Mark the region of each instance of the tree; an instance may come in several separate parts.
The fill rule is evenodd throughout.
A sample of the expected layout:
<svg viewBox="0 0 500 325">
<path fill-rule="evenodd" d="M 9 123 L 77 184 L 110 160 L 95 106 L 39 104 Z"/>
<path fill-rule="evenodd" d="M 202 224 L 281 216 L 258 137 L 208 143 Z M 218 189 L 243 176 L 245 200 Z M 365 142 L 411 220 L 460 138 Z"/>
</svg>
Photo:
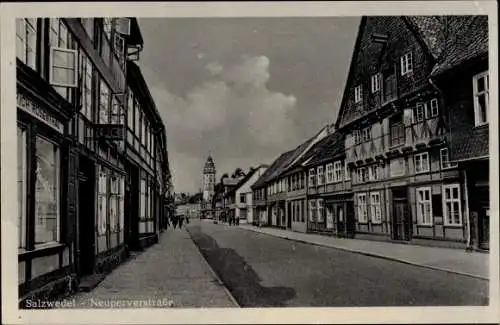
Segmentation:
<svg viewBox="0 0 500 325">
<path fill-rule="evenodd" d="M 238 167 L 239 168 L 236 168 L 231 177 L 233 178 L 237 178 L 243 176 L 245 176 L 245 174 L 242 169 Z"/>
<path fill-rule="evenodd" d="M 228 173 L 224 173 L 221 177 L 220 182 L 223 183 L 223 179 L 228 178 L 229 178 L 229 177 Z"/>
</svg>

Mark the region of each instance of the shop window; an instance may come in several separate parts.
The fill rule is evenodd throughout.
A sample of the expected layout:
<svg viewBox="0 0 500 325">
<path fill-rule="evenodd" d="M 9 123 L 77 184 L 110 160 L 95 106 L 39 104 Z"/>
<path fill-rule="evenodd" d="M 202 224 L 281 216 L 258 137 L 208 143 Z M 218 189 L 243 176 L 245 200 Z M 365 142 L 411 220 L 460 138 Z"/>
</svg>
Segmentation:
<svg viewBox="0 0 500 325">
<path fill-rule="evenodd" d="M 109 88 L 102 78 L 100 81 L 99 94 L 99 123 L 102 124 L 108 124 L 109 122 L 110 99 L 110 92 Z"/>
<path fill-rule="evenodd" d="M 27 176 L 26 139 L 26 130 L 18 126 L 17 131 L 17 166 L 18 176 L 17 174 L 18 217 L 19 240 L 18 245 L 19 248 L 26 248 L 26 230 L 27 225 L 26 204 L 27 204 L 26 199 L 27 198 L 26 191 L 27 184 L 26 181 Z"/>
<path fill-rule="evenodd" d="M 33 18 L 27 18 L 25 19 L 16 19 L 16 54 L 17 58 L 30 67 L 35 70 L 36 70 L 37 53 L 36 49 L 37 43 L 37 34 L 38 30 L 37 25 L 37 19 Z"/>
<path fill-rule="evenodd" d="M 444 192 L 443 201 L 443 205 L 444 221 L 445 225 L 450 226 L 462 226 L 461 200 L 460 189 L 460 184 L 452 184 L 450 185 L 443 185 L 443 194 Z"/>
<path fill-rule="evenodd" d="M 432 202 L 431 187 L 425 187 L 416 189 L 417 203 L 417 223 L 420 225 L 432 225 Z"/>
<path fill-rule="evenodd" d="M 60 181 L 59 177 L 60 173 L 60 162 L 59 164 L 60 155 L 59 148 L 53 143 L 37 135 L 36 140 L 36 168 L 35 175 L 36 179 L 35 198 L 35 244 L 40 244 L 59 241 L 59 231 L 60 211 L 59 207 L 60 201 Z"/>
</svg>

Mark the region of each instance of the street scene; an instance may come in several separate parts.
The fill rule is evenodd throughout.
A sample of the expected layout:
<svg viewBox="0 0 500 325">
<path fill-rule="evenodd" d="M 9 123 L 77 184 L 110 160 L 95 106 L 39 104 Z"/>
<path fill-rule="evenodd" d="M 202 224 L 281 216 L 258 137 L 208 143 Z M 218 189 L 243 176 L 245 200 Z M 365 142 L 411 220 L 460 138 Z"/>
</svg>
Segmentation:
<svg viewBox="0 0 500 325">
<path fill-rule="evenodd" d="M 488 16 L 401 16 L 229 18 L 143 18 L 139 17 L 25 18 L 16 19 L 18 298 L 19 309 L 74 308 L 84 309 L 149 308 L 354 307 L 483 306 L 490 305 L 490 236 L 489 129 L 490 111 Z"/>
</svg>

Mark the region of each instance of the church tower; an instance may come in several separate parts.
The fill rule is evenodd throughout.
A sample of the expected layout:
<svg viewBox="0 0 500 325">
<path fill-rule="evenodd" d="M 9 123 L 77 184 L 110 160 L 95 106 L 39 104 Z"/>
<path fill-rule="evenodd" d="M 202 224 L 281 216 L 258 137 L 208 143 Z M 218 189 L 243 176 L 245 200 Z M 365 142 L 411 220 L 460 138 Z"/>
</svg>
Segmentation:
<svg viewBox="0 0 500 325">
<path fill-rule="evenodd" d="M 209 155 L 204 167 L 203 172 L 203 200 L 206 202 L 211 202 L 214 194 L 215 188 L 216 172 L 215 165 L 211 156 L 212 155 Z"/>
</svg>

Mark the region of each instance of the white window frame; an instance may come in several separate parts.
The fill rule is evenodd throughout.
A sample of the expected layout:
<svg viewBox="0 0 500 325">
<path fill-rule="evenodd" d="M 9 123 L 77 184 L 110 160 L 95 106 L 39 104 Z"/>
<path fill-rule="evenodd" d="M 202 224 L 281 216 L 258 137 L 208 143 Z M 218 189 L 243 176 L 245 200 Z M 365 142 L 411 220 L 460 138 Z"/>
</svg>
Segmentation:
<svg viewBox="0 0 500 325">
<path fill-rule="evenodd" d="M 448 184 L 443 185 L 442 192 L 443 212 L 444 226 L 462 226 L 463 222 L 462 215 L 461 192 L 461 189 L 459 184 Z M 458 223 L 453 220 L 451 222 L 448 218 L 449 210 L 448 212 L 447 204 L 448 202 L 453 203 L 458 202 L 458 211 L 459 221 Z M 450 199 L 446 199 L 446 190 L 449 189 L 451 194 L 453 193 L 453 189 L 457 189 L 458 198 L 453 198 L 450 194 Z"/>
<path fill-rule="evenodd" d="M 425 173 L 430 171 L 430 167 L 429 154 L 428 152 L 424 152 L 416 154 L 415 154 L 414 158 L 415 172 L 416 174 Z M 421 158 L 420 159 L 420 165 L 417 164 L 417 157 Z M 427 158 L 426 159 L 426 163 L 424 166 L 422 162 L 424 161 L 423 157 Z"/>
<path fill-rule="evenodd" d="M 400 57 L 401 72 L 402 77 L 403 76 L 409 74 L 413 71 L 413 65 L 412 58 L 413 60 L 412 52 L 409 52 Z"/>
<path fill-rule="evenodd" d="M 377 165 L 372 165 L 368 167 L 368 180 L 371 181 L 377 181 L 379 178 L 378 171 L 379 166 Z"/>
<path fill-rule="evenodd" d="M 488 124 L 489 114 L 489 75 L 488 71 L 486 71 L 473 76 L 473 89 L 474 105 L 474 109 L 475 127 L 483 125 Z M 485 94 L 486 112 L 486 120 L 481 122 L 480 118 L 479 111 L 479 106 L 478 97 Z M 479 92 L 477 87 L 478 79 L 484 78 L 485 85 L 485 89 L 483 91 Z"/>
<path fill-rule="evenodd" d="M 429 113 L 430 111 L 430 118 L 435 117 L 437 117 L 439 114 L 439 109 L 438 100 L 435 98 L 431 100 L 429 104 L 430 108 Z"/>
<path fill-rule="evenodd" d="M 342 169 L 343 171 L 342 162 L 340 161 L 335 161 L 333 165 L 333 182 L 341 182 L 342 180 Z"/>
<path fill-rule="evenodd" d="M 333 183 L 335 178 L 334 177 L 334 164 L 330 163 L 329 162 L 326 166 L 326 179 L 327 183 Z"/>
<path fill-rule="evenodd" d="M 353 135 L 355 144 L 359 144 L 361 141 L 361 130 L 357 129 L 355 131 L 354 129 Z"/>
<path fill-rule="evenodd" d="M 344 177 L 346 181 L 351 180 L 350 169 L 347 163 L 345 163 L 344 166 L 344 175 L 345 175 Z"/>
<path fill-rule="evenodd" d="M 432 195 L 432 191 L 431 187 L 420 187 L 416 189 L 416 197 L 417 219 L 417 224 L 423 226 L 433 226 L 433 218 Z M 425 194 L 428 193 L 430 199 L 425 199 Z M 424 199 L 421 198 L 420 193 L 423 193 Z M 425 206 L 428 206 L 428 210 L 425 209 Z M 428 211 L 428 214 L 425 213 Z"/>
<path fill-rule="evenodd" d="M 377 73 L 371 76 L 371 92 L 374 93 L 380 91 L 381 79 L 381 74 L 379 73 Z"/>
<path fill-rule="evenodd" d="M 354 90 L 354 100 L 356 104 L 362 101 L 362 85 L 357 85 Z"/>
<path fill-rule="evenodd" d="M 36 47 L 38 40 L 38 28 L 37 23 L 38 23 L 36 18 L 15 18 L 19 21 L 16 22 L 16 56 L 25 64 L 33 69 L 36 69 L 37 59 L 38 55 Z M 35 47 L 32 49 L 28 41 L 29 41 L 29 35 L 34 36 L 34 43 Z M 17 42 L 22 42 L 22 53 L 19 53 L 18 49 L 19 43 Z M 32 57 L 28 57 L 28 48 L 30 48 L 32 53 L 33 53 Z M 19 30 L 20 25 L 17 24 L 22 24 L 22 30 Z"/>
<path fill-rule="evenodd" d="M 458 167 L 458 163 L 454 162 L 450 162 L 449 157 L 449 149 L 447 148 L 441 148 L 440 151 L 440 165 L 442 170 L 451 169 L 449 168 L 454 168 Z"/>
<path fill-rule="evenodd" d="M 357 194 L 357 203 L 358 219 L 358 223 L 368 223 L 367 201 L 367 197 L 366 193 L 361 193 Z"/>
<path fill-rule="evenodd" d="M 371 140 L 371 132 L 372 130 L 370 126 L 368 127 L 363 128 L 361 133 L 362 137 L 362 141 L 365 142 Z"/>
<path fill-rule="evenodd" d="M 310 167 L 309 172 L 308 187 L 314 187 L 315 185 L 315 179 L 316 181 L 315 172 L 315 168 L 311 168 Z"/>
<path fill-rule="evenodd" d="M 414 121 L 419 122 L 421 122 L 425 120 L 426 116 L 426 104 L 424 103 L 418 103 L 416 106 L 416 111 L 414 117 Z"/>
<path fill-rule="evenodd" d="M 309 203 L 309 219 L 311 222 L 314 221 L 314 216 L 317 216 L 316 215 L 316 211 L 317 207 L 316 202 L 315 200 L 310 200 Z M 315 213 L 313 217 L 313 212 L 315 212 Z"/>
<path fill-rule="evenodd" d="M 49 83 L 53 86 L 63 87 L 70 88 L 77 88 L 78 62 L 78 54 L 76 49 L 71 49 L 52 46 L 50 48 L 50 56 L 49 60 L 50 64 L 49 71 Z M 73 61 L 73 65 L 72 69 L 67 67 L 58 66 L 55 68 L 59 68 L 67 70 L 72 70 L 74 74 L 73 75 L 73 83 L 62 83 L 54 81 L 54 71 L 53 73 L 54 67 L 54 51 L 63 52 L 61 53 L 71 54 L 74 56 Z"/>
<path fill-rule="evenodd" d="M 392 159 L 389 163 L 390 173 L 391 177 L 398 177 L 403 176 L 405 175 L 406 163 L 404 157 L 399 157 L 401 158 Z M 392 168 L 391 163 L 393 161 L 395 161 L 398 160 L 402 161 L 402 168 L 401 173 L 395 173 L 394 169 Z"/>
<path fill-rule="evenodd" d="M 317 169 L 317 185 L 323 185 L 324 183 L 324 167 L 322 166 L 318 166 Z"/>
<path fill-rule="evenodd" d="M 317 208 L 317 221 L 320 222 L 324 222 L 325 220 L 325 214 L 324 216 L 325 211 L 324 200 L 322 199 L 318 199 L 316 200 Z"/>
<path fill-rule="evenodd" d="M 379 224 L 382 223 L 381 208 L 381 196 L 380 192 L 371 192 L 370 195 L 370 211 L 371 223 L 375 224 Z M 375 198 L 379 198 L 377 200 L 373 199 Z"/>
</svg>

